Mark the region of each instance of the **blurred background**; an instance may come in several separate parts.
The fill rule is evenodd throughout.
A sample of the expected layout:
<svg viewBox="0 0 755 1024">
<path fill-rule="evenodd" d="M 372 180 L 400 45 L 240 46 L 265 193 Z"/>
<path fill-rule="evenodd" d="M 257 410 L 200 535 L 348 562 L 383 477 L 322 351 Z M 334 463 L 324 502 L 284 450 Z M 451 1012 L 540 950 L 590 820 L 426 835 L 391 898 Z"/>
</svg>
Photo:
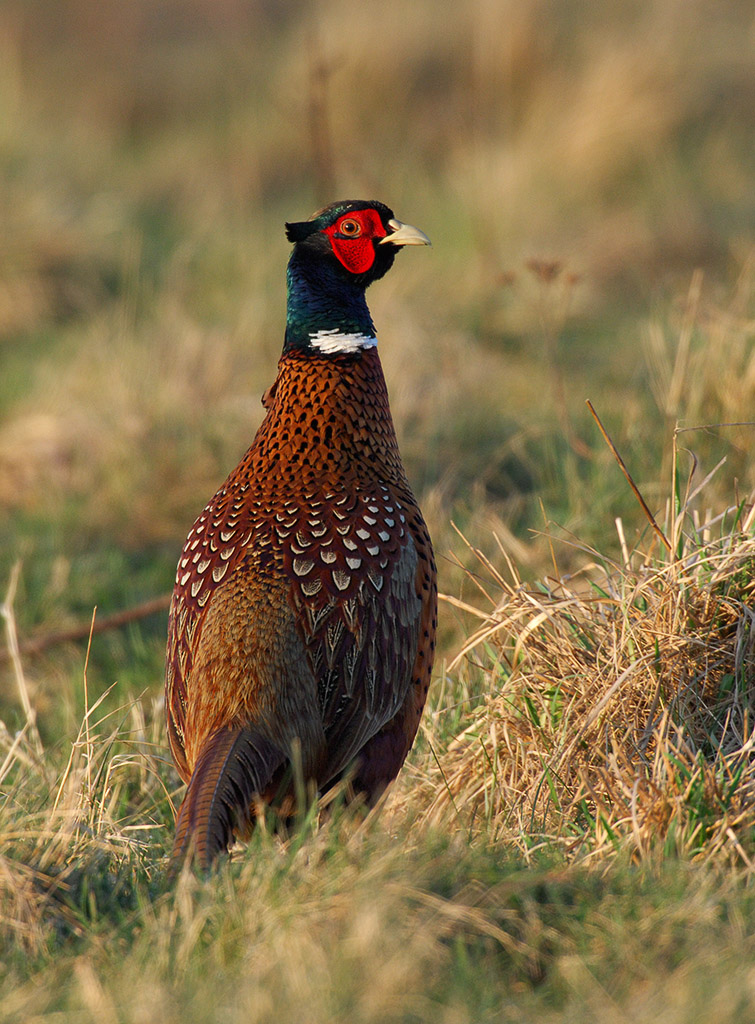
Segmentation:
<svg viewBox="0 0 755 1024">
<path fill-rule="evenodd" d="M 441 589 L 462 598 L 468 550 L 451 524 L 499 563 L 505 551 L 530 581 L 553 568 L 545 527 L 553 523 L 589 544 L 618 551 L 614 518 L 621 515 L 630 547 L 648 526 L 584 404 L 591 398 L 652 509 L 661 513 L 670 489 L 673 428 L 752 421 L 755 404 L 753 269 L 755 214 L 755 10 L 750 0 L 603 0 L 479 0 L 467 3 L 227 0 L 5 0 L 0 8 L 0 597 L 20 562 L 14 610 L 21 642 L 118 611 L 170 592 L 179 550 L 193 519 L 246 449 L 262 416 L 260 397 L 275 375 L 285 317 L 285 220 L 302 219 L 335 198 L 378 198 L 432 237 L 433 249 L 404 253 L 370 297 L 404 459 L 437 545 Z M 161 693 L 165 611 L 94 638 L 89 667 L 91 693 L 118 682 L 118 697 Z M 696 459 L 699 480 L 726 457 L 704 500 L 727 502 L 753 489 L 753 427 L 746 425 L 680 434 L 685 475 Z M 43 728 L 54 737 L 80 719 L 83 643 L 52 647 L 26 667 Z M 0 716 L 11 725 L 19 712 L 8 663 L 0 663 Z M 447 605 L 442 611 L 443 650 L 451 651 L 466 626 Z M 579 549 L 566 547 L 558 555 L 561 572 L 585 560 Z"/>
</svg>

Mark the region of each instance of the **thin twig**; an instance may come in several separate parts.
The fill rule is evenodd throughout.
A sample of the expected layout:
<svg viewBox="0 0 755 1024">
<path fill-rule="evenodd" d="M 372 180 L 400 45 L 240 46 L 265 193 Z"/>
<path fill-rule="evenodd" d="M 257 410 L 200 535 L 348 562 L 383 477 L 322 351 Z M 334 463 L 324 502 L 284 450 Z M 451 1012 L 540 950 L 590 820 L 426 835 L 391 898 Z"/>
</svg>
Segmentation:
<svg viewBox="0 0 755 1024">
<path fill-rule="evenodd" d="M 666 415 L 670 418 L 677 416 L 687 370 L 692 336 L 700 300 L 703 280 L 703 272 L 698 268 L 693 273 L 687 298 L 682 326 L 679 337 L 676 354 L 666 401 Z"/>
<path fill-rule="evenodd" d="M 669 553 L 671 552 L 671 545 L 659 526 L 629 472 L 622 458 L 604 427 L 589 398 L 586 403 L 604 439 L 609 447 L 633 492 L 640 504 L 652 528 Z"/>
<path fill-rule="evenodd" d="M 92 801 L 91 778 L 91 767 L 93 752 L 90 733 L 89 712 L 88 679 L 88 670 L 92 639 L 96 620 L 97 607 L 95 606 L 92 613 L 83 675 L 85 713 L 84 719 L 85 723 L 86 760 L 87 780 L 87 798 L 91 806 Z"/>
<path fill-rule="evenodd" d="M 721 422 L 705 424 L 682 428 L 678 427 L 675 430 L 676 435 L 688 432 L 699 431 L 711 431 L 715 429 L 742 427 L 748 427 L 755 426 L 755 421 L 738 421 L 736 422 Z"/>
<path fill-rule="evenodd" d="M 333 142 L 330 126 L 329 83 L 336 64 L 332 61 L 328 61 L 323 55 L 318 26 L 315 19 L 311 27 L 309 42 L 309 79 L 308 110 L 310 142 L 312 154 L 312 167 L 316 194 L 320 202 L 326 202 L 333 195 L 335 179 L 335 166 Z"/>
<path fill-rule="evenodd" d="M 36 723 L 36 712 L 32 705 L 23 670 L 13 607 L 21 568 L 21 562 L 17 560 L 12 569 L 5 599 L 0 608 L 0 615 L 4 618 L 7 644 L 6 659 L 12 662 L 21 703 L 26 719 L 30 738 L 37 753 L 41 755 L 43 750 L 40 736 Z"/>
<path fill-rule="evenodd" d="M 165 594 L 124 610 L 100 618 L 92 625 L 91 621 L 78 624 L 67 629 L 45 634 L 25 641 L 17 646 L 19 655 L 33 656 L 41 653 L 50 648 L 64 643 L 86 639 L 90 636 L 118 628 L 153 614 L 166 610 L 170 603 L 170 595 Z M 0 663 L 13 659 L 12 651 L 0 651 Z"/>
</svg>

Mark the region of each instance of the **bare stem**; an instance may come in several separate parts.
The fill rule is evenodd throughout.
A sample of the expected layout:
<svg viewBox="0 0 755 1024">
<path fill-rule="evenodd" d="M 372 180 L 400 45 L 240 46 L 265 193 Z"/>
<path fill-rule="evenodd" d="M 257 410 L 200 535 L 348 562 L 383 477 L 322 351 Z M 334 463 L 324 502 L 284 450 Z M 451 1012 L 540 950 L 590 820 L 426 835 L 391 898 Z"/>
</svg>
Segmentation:
<svg viewBox="0 0 755 1024">
<path fill-rule="evenodd" d="M 609 447 L 632 490 L 643 510 L 652 528 L 666 549 L 670 553 L 672 549 L 668 540 L 658 525 L 653 515 L 628 470 L 622 458 L 604 427 L 589 398 L 586 403 L 604 439 Z"/>
<path fill-rule="evenodd" d="M 41 740 L 36 723 L 36 712 L 32 705 L 27 684 L 23 670 L 13 607 L 22 563 L 18 560 L 13 566 L 4 602 L 0 607 L 0 613 L 5 621 L 5 629 L 8 651 L 7 658 L 12 662 L 20 699 L 26 717 L 29 735 L 37 753 L 41 755 L 43 750 Z"/>
</svg>

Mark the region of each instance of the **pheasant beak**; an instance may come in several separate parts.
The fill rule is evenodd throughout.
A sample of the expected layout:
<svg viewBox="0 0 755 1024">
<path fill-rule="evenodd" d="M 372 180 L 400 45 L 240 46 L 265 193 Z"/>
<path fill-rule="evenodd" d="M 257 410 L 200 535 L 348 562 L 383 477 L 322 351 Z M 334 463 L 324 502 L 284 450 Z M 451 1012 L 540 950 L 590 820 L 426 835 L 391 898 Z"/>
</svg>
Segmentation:
<svg viewBox="0 0 755 1024">
<path fill-rule="evenodd" d="M 432 245 L 430 239 L 419 229 L 409 224 L 404 223 L 396 219 L 392 219 L 388 221 L 388 225 L 393 232 L 380 239 L 379 244 L 391 243 L 397 246 L 410 245 Z"/>
</svg>

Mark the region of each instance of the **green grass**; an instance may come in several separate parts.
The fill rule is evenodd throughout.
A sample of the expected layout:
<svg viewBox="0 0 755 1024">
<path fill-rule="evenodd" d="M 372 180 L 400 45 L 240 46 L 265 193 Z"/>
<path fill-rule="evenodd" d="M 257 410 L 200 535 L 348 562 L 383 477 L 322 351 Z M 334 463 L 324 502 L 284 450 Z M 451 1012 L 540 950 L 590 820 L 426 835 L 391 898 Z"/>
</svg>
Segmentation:
<svg viewBox="0 0 755 1024">
<path fill-rule="evenodd" d="M 6 902 L 0 937 L 4 1021 L 59 1019 L 133 1021 L 153 1019 L 207 1021 L 267 1020 L 281 1014 L 292 1020 L 484 1021 L 541 1019 L 650 1020 L 735 1021 L 752 1012 L 751 963 L 755 940 L 753 894 L 747 871 L 693 863 L 670 845 L 655 848 L 638 864 L 619 854 L 610 868 L 541 847 L 524 858 L 501 843 L 401 825 L 387 828 L 384 819 L 359 825 L 343 812 L 285 843 L 259 830 L 241 858 L 200 881 L 190 872 L 166 881 L 159 858 L 169 843 L 167 802 L 154 776 L 144 779 L 126 729 L 106 754 L 111 759 L 108 783 L 97 779 L 101 765 L 95 756 L 91 803 L 75 831 L 39 839 L 34 850 L 44 869 L 29 877 L 13 872 L 31 862 L 32 820 L 50 800 L 28 779 L 10 781 L 11 797 L 24 800 L 26 836 L 5 838 L 3 858 Z M 153 832 L 124 832 L 125 821 L 153 826 Z"/>
<path fill-rule="evenodd" d="M 164 877 L 179 781 L 168 761 L 160 706 L 166 614 L 75 641 L 12 661 L 0 647 L 0 1020 L 17 1021 L 485 1021 L 736 1021 L 752 1016 L 754 826 L 750 809 L 753 565 L 750 550 L 754 397 L 752 8 L 746 0 L 585 4 L 457 5 L 439 14 L 438 4 L 255 3 L 5 0 L 0 22 L 0 604 L 19 564 L 16 592 L 4 611 L 24 644 L 168 593 L 187 527 L 253 438 L 282 343 L 286 243 L 281 226 L 340 196 L 375 196 L 430 234 L 433 249 L 405 254 L 370 296 L 402 451 L 437 546 L 441 592 L 440 656 L 427 715 L 410 762 L 380 816 L 362 823 L 343 811 L 283 843 L 263 833 L 209 879 Z M 679 560 L 666 558 L 584 403 L 590 398 Z M 571 760 L 562 753 L 618 676 L 630 667 L 634 689 L 613 696 Z M 630 752 L 655 714 L 657 759 L 650 766 Z"/>
</svg>

